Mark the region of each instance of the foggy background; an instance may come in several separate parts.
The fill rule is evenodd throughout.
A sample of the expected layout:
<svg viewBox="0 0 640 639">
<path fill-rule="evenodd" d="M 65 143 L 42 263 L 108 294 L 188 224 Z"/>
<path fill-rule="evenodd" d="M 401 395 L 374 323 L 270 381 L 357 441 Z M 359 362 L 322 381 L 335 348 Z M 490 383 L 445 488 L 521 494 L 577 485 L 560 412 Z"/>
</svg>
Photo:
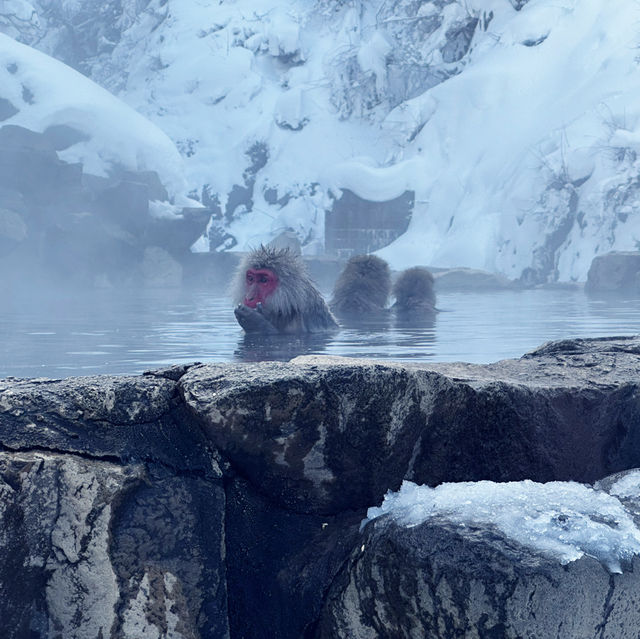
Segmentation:
<svg viewBox="0 0 640 639">
<path fill-rule="evenodd" d="M 133 372 L 175 361 L 284 358 L 307 352 L 419 359 L 485 361 L 518 355 L 548 339 L 569 336 L 637 332 L 639 206 L 638 188 L 640 8 L 635 0 L 436 0 L 432 1 L 122 0 L 0 0 L 0 269 L 3 375 Z M 227 286 L 241 252 L 274 240 L 298 248 L 326 296 L 347 257 L 375 251 L 396 271 L 415 265 L 429 266 L 436 276 L 440 314 L 434 323 L 411 330 L 393 325 L 350 328 L 324 343 L 282 344 L 268 352 L 245 342 L 228 303 Z M 582 291 L 595 257 L 601 260 L 592 272 L 591 298 Z M 623 290 L 614 302 L 592 295 L 603 290 Z"/>
</svg>

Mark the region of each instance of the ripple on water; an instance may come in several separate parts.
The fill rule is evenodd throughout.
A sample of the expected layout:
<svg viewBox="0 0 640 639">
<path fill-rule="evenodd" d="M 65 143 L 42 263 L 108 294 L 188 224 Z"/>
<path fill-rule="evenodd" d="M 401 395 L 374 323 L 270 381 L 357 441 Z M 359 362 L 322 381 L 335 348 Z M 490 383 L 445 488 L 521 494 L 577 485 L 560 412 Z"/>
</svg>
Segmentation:
<svg viewBox="0 0 640 639">
<path fill-rule="evenodd" d="M 186 290 L 176 291 L 93 291 L 85 296 L 70 295 L 10 302 L 0 318 L 0 376 L 56 376 L 135 373 L 172 364 L 199 362 L 286 360 L 301 354 L 322 354 L 410 361 L 464 361 L 482 363 L 520 356 L 547 341 L 559 339 L 640 333 L 640 299 L 592 300 L 580 291 L 552 290 L 508 291 L 477 293 L 452 292 L 439 295 L 438 306 L 442 309 L 433 322 L 418 326 L 399 325 L 392 319 L 346 326 L 336 334 L 300 338 L 287 336 L 269 340 L 258 340 L 245 336 L 235 320 L 229 300 L 203 291 Z"/>
</svg>

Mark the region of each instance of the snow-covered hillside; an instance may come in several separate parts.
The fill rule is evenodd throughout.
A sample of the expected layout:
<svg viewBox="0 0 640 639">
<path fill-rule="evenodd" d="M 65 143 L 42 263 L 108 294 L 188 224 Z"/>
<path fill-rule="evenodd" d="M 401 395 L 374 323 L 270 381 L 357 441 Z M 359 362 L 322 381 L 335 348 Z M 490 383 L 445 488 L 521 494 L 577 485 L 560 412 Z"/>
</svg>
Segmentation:
<svg viewBox="0 0 640 639">
<path fill-rule="evenodd" d="M 593 255 L 616 249 L 635 249 L 640 239 L 639 159 L 640 123 L 639 77 L 640 7 L 636 0 L 403 0 L 315 0 L 106 0 L 5 0 L 0 3 L 0 29 L 84 72 L 151 120 L 173 140 L 184 158 L 189 192 L 221 212 L 216 224 L 235 239 L 219 246 L 214 233 L 212 250 L 232 245 L 238 250 L 272 238 L 287 227 L 296 231 L 309 253 L 322 250 L 324 214 L 343 188 L 373 202 L 391 199 L 410 189 L 415 192 L 415 207 L 408 232 L 379 253 L 397 269 L 416 264 L 477 267 L 501 272 L 527 281 L 584 280 Z"/>
<path fill-rule="evenodd" d="M 174 198 L 184 204 L 186 188 L 183 161 L 174 144 L 159 128 L 101 87 L 67 66 L 32 48 L 18 43 L 0 33 L 0 97 L 6 109 L 2 124 L 16 125 L 38 131 L 44 131 L 53 127 L 67 126 L 76 131 L 77 141 L 57 154 L 65 162 L 81 162 L 87 171 L 98 176 L 106 175 L 115 165 L 131 170 L 156 170 Z"/>
</svg>

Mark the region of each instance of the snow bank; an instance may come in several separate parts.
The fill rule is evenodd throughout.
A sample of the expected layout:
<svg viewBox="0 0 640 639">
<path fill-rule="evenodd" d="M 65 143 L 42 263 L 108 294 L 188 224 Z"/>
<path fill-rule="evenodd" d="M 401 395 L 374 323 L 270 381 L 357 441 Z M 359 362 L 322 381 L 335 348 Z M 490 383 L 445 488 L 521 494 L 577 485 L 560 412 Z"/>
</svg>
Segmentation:
<svg viewBox="0 0 640 639">
<path fill-rule="evenodd" d="M 248 149 L 257 141 L 265 143 L 270 156 L 253 185 L 253 210 L 246 216 L 242 208 L 230 215 L 229 230 L 238 238 L 237 250 L 270 238 L 285 228 L 294 228 L 302 240 L 320 240 L 326 198 L 289 208 L 263 201 L 262 192 L 269 187 L 290 195 L 308 192 L 311 183 L 336 196 L 344 187 L 373 202 L 394 198 L 406 189 L 416 191 L 416 207 L 408 232 L 380 253 L 396 270 L 417 264 L 482 268 L 516 277 L 540 260 L 549 278 L 584 280 L 593 255 L 613 249 L 631 249 L 640 237 L 640 209 L 622 222 L 604 208 L 612 176 L 622 173 L 607 150 L 613 143 L 636 147 L 640 97 L 635 86 L 638 6 L 635 0 L 616 0 L 615 6 L 595 0 L 531 0 L 518 12 L 506 0 L 475 0 L 438 7 L 425 2 L 418 17 L 442 21 L 442 27 L 426 40 L 405 42 L 417 54 L 421 45 L 434 69 L 450 69 L 442 59 L 448 30 L 475 15 L 479 20 L 469 53 L 458 65 L 459 74 L 394 107 L 391 100 L 389 61 L 404 55 L 393 31 L 408 3 L 399 3 L 396 16 L 384 14 L 380 1 L 361 7 L 315 5 L 294 1 L 284 10 L 272 0 L 240 1 L 211 8 L 211 3 L 171 2 L 170 17 L 143 43 L 131 30 L 127 87 L 123 93 L 129 103 L 161 125 L 185 153 L 191 187 L 206 184 L 219 195 L 223 209 L 234 184 L 244 185 Z M 579 199 L 579 210 L 570 210 L 574 189 Z M 151 70 L 161 56 L 162 73 Z M 291 225 L 293 207 L 300 214 Z"/>
<path fill-rule="evenodd" d="M 420 158 L 415 158 L 387 167 L 380 167 L 372 166 L 361 161 L 351 161 L 337 164 L 326 171 L 322 178 L 323 183 L 336 197 L 340 197 L 340 190 L 349 189 L 361 198 L 376 202 L 387 201 L 401 196 L 405 191 L 415 189 L 420 180 L 425 177 L 425 162 Z"/>
<path fill-rule="evenodd" d="M 496 483 L 491 481 L 448 483 L 432 488 L 404 481 L 399 492 L 387 494 L 381 506 L 369 508 L 366 522 L 388 513 L 401 525 L 414 526 L 435 518 L 444 518 L 461 526 L 476 524 L 483 525 L 495 525 L 504 535 L 535 551 L 554 557 L 564 565 L 585 555 L 597 558 L 612 572 L 622 572 L 621 563 L 640 553 L 640 532 L 631 515 L 616 497 L 581 484 L 570 482 L 552 482 L 541 484 L 526 480 L 521 482 Z M 629 474 L 620 483 L 623 491 L 634 480 L 636 490 L 640 482 L 640 472 L 632 480 Z"/>
<path fill-rule="evenodd" d="M 633 185 L 640 169 L 640 86 L 637 82 L 640 6 L 636 0 L 530 0 L 517 12 L 509 0 L 466 0 L 416 3 L 407 0 L 349 3 L 264 0 L 165 0 L 138 9 L 109 56 L 90 60 L 94 75 L 167 133 L 184 157 L 190 191 L 218 198 L 238 251 L 272 238 L 284 228 L 294 228 L 301 240 L 317 245 L 322 241 L 322 220 L 334 194 L 347 187 L 366 200 L 381 201 L 413 189 L 417 204 L 407 233 L 379 252 L 396 270 L 418 264 L 480 268 L 518 277 L 532 267 L 545 279 L 584 280 L 593 256 L 612 250 L 636 249 L 640 235 L 640 189 Z M 153 151 L 138 153 L 116 117 L 110 117 L 96 144 L 103 158 L 121 153 L 129 163 L 167 166 L 165 173 L 178 174 L 176 153 L 143 123 L 135 139 L 148 138 Z M 257 142 L 268 149 L 268 160 L 249 185 L 250 150 Z M 105 105 L 102 97 L 81 98 L 86 89 L 74 89 L 81 122 L 92 102 Z M 237 186 L 252 191 L 246 201 L 227 212 L 229 196 Z M 264 190 L 278 190 L 280 202 L 265 201 Z M 297 206 L 282 206 L 282 197 L 302 199 Z M 459 49 L 466 28 L 472 38 L 467 48 Z M 326 197 L 308 198 L 310 191 L 322 191 Z M 41 9 L 40 22 L 45 23 L 49 12 Z M 60 84 L 52 79 L 54 94 Z"/>
<path fill-rule="evenodd" d="M 117 165 L 132 170 L 156 170 L 170 193 L 179 200 L 186 200 L 186 186 L 183 161 L 174 144 L 158 127 L 104 89 L 71 68 L 34 49 L 20 43 L 0 33 L 0 90 L 2 97 L 10 101 L 19 111 L 1 124 L 15 124 L 40 132 L 53 125 L 67 125 L 84 133 L 88 138 L 58 153 L 61 159 L 70 162 L 82 162 L 86 171 L 98 175 L 106 175 L 113 165 Z"/>
<path fill-rule="evenodd" d="M 428 167 L 416 189 L 416 197 L 429 205 L 417 210 L 407 234 L 379 253 L 398 268 L 420 263 L 447 266 L 464 265 L 502 272 L 517 277 L 536 260 L 536 251 L 549 251 L 551 263 L 556 260 L 559 278 L 584 280 L 594 253 L 633 249 L 640 236 L 640 210 L 623 224 L 619 224 L 612 212 L 605 211 L 611 178 L 623 172 L 631 176 L 637 168 L 620 167 L 613 158 L 612 146 L 635 146 L 640 112 L 640 88 L 636 84 L 639 5 L 633 0 L 618 0 L 613 4 L 590 0 L 532 0 L 518 12 L 497 6 L 486 33 L 477 33 L 466 70 L 427 92 L 436 106 L 413 143 L 404 152 L 424 157 Z M 549 203 L 549 192 L 564 186 L 578 196 L 577 210 Z M 489 10 L 484 2 L 472 2 L 473 8 Z M 623 126 L 630 131 L 624 135 L 616 130 Z"/>
</svg>

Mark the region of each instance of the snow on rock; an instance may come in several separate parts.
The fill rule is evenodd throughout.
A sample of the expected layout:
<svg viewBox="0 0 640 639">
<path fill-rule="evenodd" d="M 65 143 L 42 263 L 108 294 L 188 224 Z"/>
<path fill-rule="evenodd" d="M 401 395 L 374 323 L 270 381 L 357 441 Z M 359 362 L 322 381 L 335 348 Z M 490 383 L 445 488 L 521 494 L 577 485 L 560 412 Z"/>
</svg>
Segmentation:
<svg viewBox="0 0 640 639">
<path fill-rule="evenodd" d="M 614 10 L 597 2 L 551 2 L 540 0 L 528 3 L 520 12 L 497 11 L 485 34 L 477 35 L 470 60 L 464 72 L 428 91 L 438 105 L 409 150 L 426 158 L 429 167 L 416 197 L 429 203 L 415 214 L 408 233 L 380 254 L 397 263 L 400 254 L 405 265 L 420 260 L 441 265 L 454 265 L 463 254 L 469 264 L 519 277 L 528 266 L 537 270 L 538 279 L 584 279 L 593 254 L 613 248 L 631 248 L 638 237 L 639 220 L 630 218 L 616 233 L 617 219 L 606 212 L 606 192 L 636 169 L 614 158 L 610 150 L 613 125 L 627 111 L 627 127 L 637 119 L 635 89 L 629 90 L 629 76 L 637 72 L 637 61 L 631 51 L 638 37 L 633 23 L 638 16 L 638 6 L 621 0 Z M 575 203 L 559 207 L 556 194 L 576 190 Z M 432 238 L 431 242 L 419 243 L 415 238 Z"/>
<path fill-rule="evenodd" d="M 4 2 L 25 24 L 0 12 L 0 29 L 53 54 L 64 56 L 161 128 L 175 142 L 185 161 L 189 190 L 206 204 L 216 201 L 224 213 L 220 223 L 234 238 L 235 251 L 269 240 L 284 230 L 293 228 L 306 249 L 323 243 L 323 218 L 335 189 L 357 186 L 359 197 L 378 201 L 401 188 L 415 192 L 415 207 L 408 231 L 379 253 L 397 269 L 422 263 L 441 267 L 462 266 L 494 271 L 532 283 L 559 280 L 585 280 L 593 256 L 613 250 L 632 250 L 640 240 L 640 159 L 640 90 L 636 85 L 639 6 L 635 0 L 509 0 L 455 0 L 346 3 L 263 0 L 153 0 L 147 4 L 107 2 L 101 15 L 85 0 L 62 2 L 54 9 L 46 0 Z M 259 143 L 269 151 L 266 163 L 249 180 L 250 150 Z M 291 208 L 282 203 L 311 192 L 324 194 Z M 174 173 L 175 155 L 152 154 Z M 78 44 L 76 59 L 68 45 L 70 29 Z M 232 197 L 240 188 L 247 191 L 241 205 Z M 277 189 L 278 201 L 267 201 L 264 192 Z"/>
<path fill-rule="evenodd" d="M 418 183 L 426 169 L 425 164 L 420 158 L 409 159 L 388 167 L 379 167 L 373 166 L 360 159 L 338 164 L 330 168 L 323 176 L 323 181 L 329 190 L 339 196 L 341 189 L 349 189 L 361 198 L 376 202 L 387 201 L 398 197 L 408 190 L 413 190 Z"/>
<path fill-rule="evenodd" d="M 640 470 L 634 470 L 623 474 L 623 476 L 618 479 L 613 483 L 608 492 L 611 494 L 621 498 L 637 498 L 640 493 Z"/>
<path fill-rule="evenodd" d="M 385 38 L 379 31 L 375 31 L 370 40 L 364 42 L 358 50 L 357 55 L 358 63 L 364 73 L 370 72 L 375 76 L 377 92 L 382 92 L 386 87 L 387 57 L 392 49 L 391 45 L 387 42 Z"/>
<path fill-rule="evenodd" d="M 530 481 L 499 483 L 488 481 L 453 483 L 445 483 L 433 488 L 405 481 L 397 493 L 388 492 L 381 506 L 369 508 L 365 522 L 388 513 L 400 524 L 411 527 L 433 518 L 442 518 L 463 526 L 471 524 L 493 524 L 505 535 L 519 543 L 543 554 L 555 557 L 564 565 L 586 555 L 597 558 L 613 573 L 622 572 L 622 564 L 640 553 L 640 531 L 633 518 L 615 495 L 628 495 L 631 489 L 637 494 L 639 482 L 638 473 L 624 477 L 614 487 L 610 494 L 575 482 L 550 482 L 542 484 Z"/>
<path fill-rule="evenodd" d="M 68 162 L 81 162 L 86 172 L 104 176 L 115 166 L 135 171 L 156 170 L 173 197 L 187 203 L 183 161 L 174 144 L 159 128 L 107 91 L 76 71 L 38 51 L 0 34 L 0 96 L 11 103 L 18 111 L 1 124 L 14 124 L 39 132 L 53 126 L 66 125 L 82 133 L 82 139 L 59 153 L 60 158 Z"/>
<path fill-rule="evenodd" d="M 16 37 L 27 34 L 31 37 L 36 37 L 41 29 L 41 25 L 36 8 L 29 2 L 25 0 L 4 0 L 0 5 L 0 31 L 7 33 L 12 37 Z"/>
</svg>

